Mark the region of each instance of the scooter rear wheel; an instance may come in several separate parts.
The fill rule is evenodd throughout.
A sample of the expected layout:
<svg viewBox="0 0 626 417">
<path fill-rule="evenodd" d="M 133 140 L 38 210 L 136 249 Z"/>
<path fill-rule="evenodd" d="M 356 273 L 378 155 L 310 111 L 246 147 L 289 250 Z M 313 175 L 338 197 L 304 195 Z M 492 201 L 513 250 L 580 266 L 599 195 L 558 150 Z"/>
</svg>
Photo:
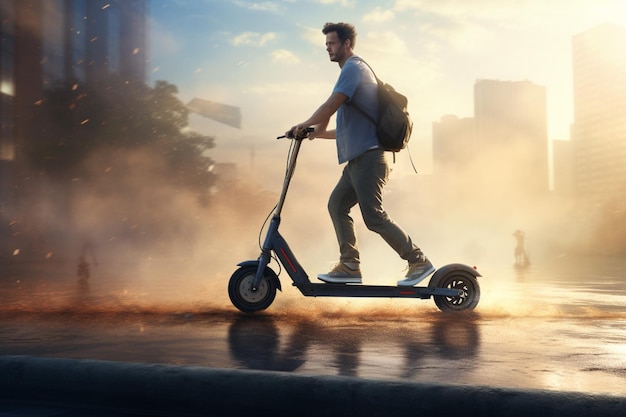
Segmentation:
<svg viewBox="0 0 626 417">
<path fill-rule="evenodd" d="M 443 312 L 456 312 L 466 310 L 473 310 L 477 305 L 480 299 L 480 288 L 477 279 L 470 274 L 460 271 L 449 274 L 449 275 L 442 278 L 436 287 L 461 290 L 462 294 L 458 296 L 433 296 L 436 306 Z"/>
<path fill-rule="evenodd" d="M 228 289 L 230 299 L 234 306 L 243 312 L 250 313 L 263 310 L 269 307 L 275 299 L 277 289 L 274 280 L 266 276 L 262 278 L 258 288 L 253 292 L 252 285 L 256 274 L 257 268 L 253 266 L 245 266 L 236 270 L 230 278 Z"/>
</svg>

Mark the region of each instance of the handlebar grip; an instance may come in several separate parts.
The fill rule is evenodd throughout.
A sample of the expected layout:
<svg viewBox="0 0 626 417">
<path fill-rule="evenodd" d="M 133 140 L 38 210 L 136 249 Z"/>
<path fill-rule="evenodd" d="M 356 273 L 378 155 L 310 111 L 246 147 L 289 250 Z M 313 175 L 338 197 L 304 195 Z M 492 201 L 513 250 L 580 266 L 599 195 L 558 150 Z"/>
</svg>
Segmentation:
<svg viewBox="0 0 626 417">
<path fill-rule="evenodd" d="M 280 136 L 278 136 L 277 139 L 289 138 L 294 139 L 304 139 L 306 136 L 302 138 L 296 138 L 292 136 L 282 135 Z M 312 132 L 314 131 L 314 127 L 308 127 L 307 126 L 306 131 L 307 134 Z"/>
</svg>

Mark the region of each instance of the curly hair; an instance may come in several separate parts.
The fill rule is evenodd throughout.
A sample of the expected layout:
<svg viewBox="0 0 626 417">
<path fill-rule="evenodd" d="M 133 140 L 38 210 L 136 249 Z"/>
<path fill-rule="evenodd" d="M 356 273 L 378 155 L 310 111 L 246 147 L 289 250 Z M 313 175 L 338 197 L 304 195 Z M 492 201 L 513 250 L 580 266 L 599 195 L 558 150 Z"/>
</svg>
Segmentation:
<svg viewBox="0 0 626 417">
<path fill-rule="evenodd" d="M 341 22 L 337 23 L 327 22 L 322 29 L 322 33 L 326 35 L 327 34 L 332 32 L 336 32 L 339 39 L 343 44 L 346 40 L 350 40 L 352 49 L 354 49 L 356 42 L 356 36 L 357 34 L 355 28 L 352 24 Z"/>
</svg>

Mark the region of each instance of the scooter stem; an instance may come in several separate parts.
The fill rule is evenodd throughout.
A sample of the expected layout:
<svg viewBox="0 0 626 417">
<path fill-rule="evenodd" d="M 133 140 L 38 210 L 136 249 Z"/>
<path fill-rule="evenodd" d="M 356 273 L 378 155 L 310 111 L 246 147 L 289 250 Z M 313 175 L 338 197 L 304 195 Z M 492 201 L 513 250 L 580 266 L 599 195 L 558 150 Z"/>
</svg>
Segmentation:
<svg viewBox="0 0 626 417">
<path fill-rule="evenodd" d="M 296 163 L 299 151 L 303 139 L 292 139 L 296 141 L 295 142 L 288 163 L 287 169 L 284 180 L 283 186 L 280 197 L 273 215 L 280 217 L 288 189 L 292 178 L 295 171 Z"/>
<path fill-rule="evenodd" d="M 295 170 L 297 158 L 302 141 L 302 139 L 292 139 L 296 141 L 293 146 L 289 159 L 285 176 L 281 193 L 270 223 L 262 249 L 256 274 L 252 286 L 252 291 L 256 291 L 261 283 L 265 269 L 269 262 L 271 257 L 271 252 L 273 249 L 274 235 L 277 231 L 280 223 L 280 217 L 288 189 Z"/>
</svg>

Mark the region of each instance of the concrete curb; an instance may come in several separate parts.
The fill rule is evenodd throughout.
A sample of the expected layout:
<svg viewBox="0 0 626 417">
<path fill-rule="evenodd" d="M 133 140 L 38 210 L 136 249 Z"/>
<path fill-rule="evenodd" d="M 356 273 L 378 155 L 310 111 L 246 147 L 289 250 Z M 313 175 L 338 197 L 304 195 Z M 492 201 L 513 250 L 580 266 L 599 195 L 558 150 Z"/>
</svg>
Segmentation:
<svg viewBox="0 0 626 417">
<path fill-rule="evenodd" d="M 248 413 L 276 417 L 373 416 L 446 416 L 453 415 L 474 416 L 610 416 L 623 417 L 626 413 L 626 397 L 576 393 L 428 384 L 400 381 L 363 380 L 358 378 L 315 376 L 288 373 L 219 369 L 191 366 L 180 366 L 18 356 L 0 356 L 0 397 L 33 402 L 61 403 L 78 407 L 93 407 L 140 412 L 151 412 L 155 415 L 198 416 L 240 416 Z"/>
</svg>

